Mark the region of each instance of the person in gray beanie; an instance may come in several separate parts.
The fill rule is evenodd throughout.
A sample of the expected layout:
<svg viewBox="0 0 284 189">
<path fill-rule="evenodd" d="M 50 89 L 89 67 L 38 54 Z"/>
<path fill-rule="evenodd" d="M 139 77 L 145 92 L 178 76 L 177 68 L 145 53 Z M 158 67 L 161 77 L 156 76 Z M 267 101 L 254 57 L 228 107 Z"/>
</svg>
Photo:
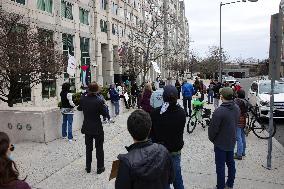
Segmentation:
<svg viewBox="0 0 284 189">
<path fill-rule="evenodd" d="M 151 138 L 153 142 L 161 144 L 165 146 L 168 150 L 170 152 L 173 163 L 174 168 L 176 175 L 174 180 L 173 185 L 175 189 L 184 189 L 183 181 L 181 171 L 181 164 L 180 166 L 181 158 L 181 151 L 184 145 L 183 136 L 184 129 L 186 122 L 186 113 L 182 107 L 177 103 L 178 96 L 178 92 L 175 86 L 169 85 L 164 87 L 163 100 L 164 102 L 162 106 L 155 109 L 151 112 L 152 125 L 151 134 Z"/>
</svg>

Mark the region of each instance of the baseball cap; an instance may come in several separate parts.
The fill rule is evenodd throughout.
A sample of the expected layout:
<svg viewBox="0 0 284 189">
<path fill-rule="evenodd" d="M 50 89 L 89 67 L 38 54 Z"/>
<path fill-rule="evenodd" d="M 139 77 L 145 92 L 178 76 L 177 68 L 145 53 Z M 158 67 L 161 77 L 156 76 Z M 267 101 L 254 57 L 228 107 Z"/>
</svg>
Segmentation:
<svg viewBox="0 0 284 189">
<path fill-rule="evenodd" d="M 234 95 L 234 92 L 232 88 L 228 87 L 223 87 L 225 88 L 220 89 L 220 93 L 223 97 L 225 100 L 232 100 Z"/>
<path fill-rule="evenodd" d="M 170 101 L 175 100 L 176 102 L 176 100 L 178 96 L 178 92 L 175 86 L 171 85 L 168 85 L 164 87 L 163 98 L 165 102 L 172 102 Z M 172 99 L 175 98 L 176 98 L 176 99 Z"/>
</svg>

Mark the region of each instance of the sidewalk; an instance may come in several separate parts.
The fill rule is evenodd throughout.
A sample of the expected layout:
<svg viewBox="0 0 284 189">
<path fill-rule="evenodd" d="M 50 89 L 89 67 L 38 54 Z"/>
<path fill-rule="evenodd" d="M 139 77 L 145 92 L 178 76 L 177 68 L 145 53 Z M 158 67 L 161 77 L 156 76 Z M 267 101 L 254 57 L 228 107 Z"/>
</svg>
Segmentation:
<svg viewBox="0 0 284 189">
<path fill-rule="evenodd" d="M 29 143 L 16 144 L 16 151 L 12 154 L 20 170 L 21 179 L 28 175 L 27 181 L 33 188 L 50 189 L 61 189 L 65 188 L 72 189 L 114 189 L 114 180 L 108 181 L 112 161 L 115 160 L 118 154 L 126 152 L 124 146 L 132 144 L 132 140 L 127 131 L 126 122 L 129 112 L 118 117 L 116 124 L 104 125 L 105 135 L 105 142 L 104 146 L 105 152 L 105 160 L 106 172 L 100 175 L 96 175 L 96 169 L 95 150 L 93 157 L 93 165 L 91 174 L 85 173 L 85 153 L 84 136 L 79 132 L 74 133 L 77 140 L 71 144 L 64 140 L 60 139 L 47 144 Z M 284 188 L 284 148 L 275 140 L 273 140 L 273 160 L 272 158 L 273 171 L 266 170 L 261 166 L 266 164 L 267 146 L 267 141 L 259 139 L 252 134 L 250 134 L 247 140 L 248 145 L 247 150 L 247 156 L 244 160 L 236 162 L 237 171 L 235 189 L 280 189 Z M 215 168 L 213 146 L 209 141 L 207 137 L 207 128 L 205 132 L 201 127 L 197 127 L 195 131 L 189 135 L 185 130 L 184 137 L 185 144 L 182 153 L 182 173 L 186 189 L 208 189 L 213 187 L 216 182 Z"/>
</svg>

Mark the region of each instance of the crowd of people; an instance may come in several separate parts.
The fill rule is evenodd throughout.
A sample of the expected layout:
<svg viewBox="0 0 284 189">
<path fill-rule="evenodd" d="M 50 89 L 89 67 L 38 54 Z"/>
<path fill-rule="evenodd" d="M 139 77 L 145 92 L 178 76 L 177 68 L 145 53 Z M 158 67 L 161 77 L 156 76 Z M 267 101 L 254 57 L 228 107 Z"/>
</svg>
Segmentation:
<svg viewBox="0 0 284 189">
<path fill-rule="evenodd" d="M 246 114 L 248 110 L 248 104 L 245 98 L 245 91 L 241 89 L 239 82 L 230 86 L 226 83 L 222 83 L 212 79 L 207 87 L 198 77 L 193 83 L 183 80 L 182 84 L 178 79 L 174 85 L 166 85 L 164 81 L 160 81 L 158 86 L 151 83 L 144 83 L 142 90 L 134 80 L 131 84 L 126 82 L 118 85 L 111 85 L 108 92 L 111 103 L 114 107 L 114 114 L 118 117 L 120 110 L 120 98 L 123 98 L 126 109 L 132 107 L 136 109 L 127 119 L 127 129 L 133 140 L 133 144 L 126 148 L 129 153 L 117 155 L 120 162 L 115 185 L 115 189 L 169 189 L 171 184 L 176 189 L 184 189 L 181 167 L 181 158 L 184 142 L 183 137 L 186 120 L 192 114 L 191 101 L 195 95 L 200 101 L 204 101 L 207 93 L 208 104 L 214 104 L 215 110 L 208 131 L 209 140 L 214 144 L 214 148 L 217 178 L 217 189 L 228 189 L 233 188 L 236 171 L 234 159 L 242 160 L 246 150 L 246 143 L 244 129 L 246 122 Z M 61 111 L 63 116 L 62 131 L 62 137 L 67 139 L 71 142 L 73 141 L 72 128 L 74 109 L 83 112 L 84 118 L 82 125 L 81 133 L 85 135 L 86 157 L 86 164 L 85 169 L 88 174 L 92 171 L 93 140 L 95 140 L 97 175 L 105 172 L 104 159 L 104 135 L 103 122 L 114 122 L 109 113 L 109 108 L 102 93 L 102 88 L 94 82 L 89 84 L 87 91 L 81 95 L 78 107 L 74 104 L 68 83 L 62 84 L 61 100 L 62 104 Z M 29 188 L 27 183 L 18 179 L 19 174 L 14 161 L 9 157 L 14 148 L 6 134 L 0 131 L 0 187 L 10 189 L 14 188 L 25 189 Z M 228 168 L 228 179 L 225 183 L 225 163 Z M 182 95 L 183 108 L 178 102 Z"/>
</svg>

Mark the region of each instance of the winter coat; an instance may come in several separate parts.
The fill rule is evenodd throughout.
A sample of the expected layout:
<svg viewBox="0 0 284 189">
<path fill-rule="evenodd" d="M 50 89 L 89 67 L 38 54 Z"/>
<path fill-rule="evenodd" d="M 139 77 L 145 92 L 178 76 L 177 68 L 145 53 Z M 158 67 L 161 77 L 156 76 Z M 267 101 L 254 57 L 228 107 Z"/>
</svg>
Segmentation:
<svg viewBox="0 0 284 189">
<path fill-rule="evenodd" d="M 238 106 L 236 105 L 234 101 L 228 101 L 230 102 L 225 102 L 221 104 L 221 106 L 214 111 L 210 125 L 208 129 L 208 133 L 209 139 L 214 145 L 224 151 L 233 151 L 234 149 L 235 144 L 236 140 L 236 127 L 238 126 L 240 115 L 240 110 Z"/>
<path fill-rule="evenodd" d="M 186 82 L 186 83 L 183 84 L 182 89 L 182 93 L 183 97 L 192 97 L 195 93 L 195 92 L 194 88 L 192 84 Z"/>
<path fill-rule="evenodd" d="M 104 133 L 101 120 L 100 115 L 107 117 L 108 113 L 103 101 L 96 95 L 88 95 L 86 96 L 81 96 L 80 103 L 78 107 L 78 111 L 83 111 L 84 117 L 83 125 L 81 130 L 82 134 L 93 135 L 99 135 Z"/>
<path fill-rule="evenodd" d="M 3 186 L 0 185 L 0 189 L 31 189 L 31 187 L 24 181 L 19 180 L 15 180 L 13 181 L 7 185 Z"/>
<path fill-rule="evenodd" d="M 244 128 L 246 124 L 246 121 L 248 109 L 248 103 L 245 99 L 237 98 L 234 100 L 237 105 L 239 106 L 240 110 L 241 114 L 240 112 L 240 117 L 238 125 L 240 128 Z"/>
<path fill-rule="evenodd" d="M 143 110 L 149 113 L 152 111 L 152 108 L 150 104 L 150 100 L 152 93 L 151 91 L 146 90 L 143 95 L 140 101 L 140 104 Z"/>
<path fill-rule="evenodd" d="M 111 88 L 109 91 L 110 97 L 112 103 L 115 102 L 119 101 L 120 99 L 119 93 L 117 92 L 115 88 Z"/>
<path fill-rule="evenodd" d="M 173 182 L 174 178 L 174 171 L 172 162 L 170 154 L 164 146 L 147 141 L 148 142 L 144 142 L 136 143 L 127 148 L 128 153 L 119 155 L 118 158 L 120 161 L 118 173 L 115 184 L 115 189 L 163 189 L 167 188 Z"/>
<path fill-rule="evenodd" d="M 163 88 L 161 88 L 153 92 L 150 99 L 150 103 L 151 107 L 156 108 L 161 107 L 164 101 L 163 100 L 163 92 L 164 92 Z"/>
<path fill-rule="evenodd" d="M 186 114 L 183 108 L 178 105 L 173 105 L 175 106 L 169 106 L 167 110 L 167 111 L 162 114 L 160 114 L 161 107 L 157 108 L 156 109 L 152 111 L 151 116 L 152 121 L 151 138 L 154 142 L 162 144 L 170 151 L 168 152 L 176 152 L 180 151 L 183 147 L 184 143 L 183 138 L 184 129 L 186 122 Z"/>
</svg>

